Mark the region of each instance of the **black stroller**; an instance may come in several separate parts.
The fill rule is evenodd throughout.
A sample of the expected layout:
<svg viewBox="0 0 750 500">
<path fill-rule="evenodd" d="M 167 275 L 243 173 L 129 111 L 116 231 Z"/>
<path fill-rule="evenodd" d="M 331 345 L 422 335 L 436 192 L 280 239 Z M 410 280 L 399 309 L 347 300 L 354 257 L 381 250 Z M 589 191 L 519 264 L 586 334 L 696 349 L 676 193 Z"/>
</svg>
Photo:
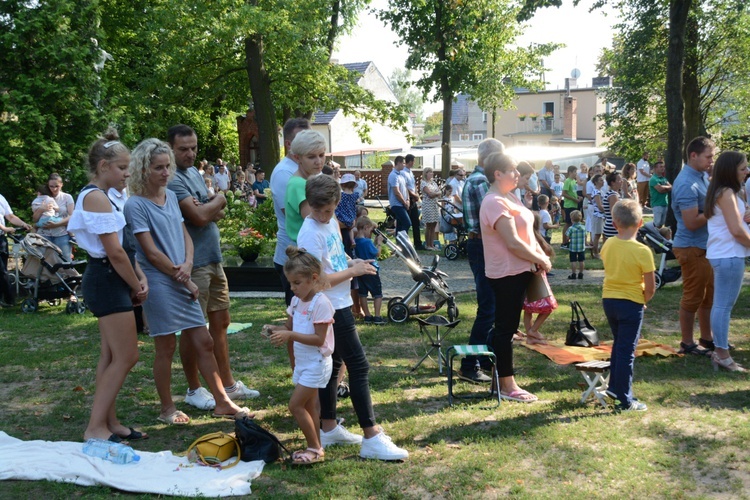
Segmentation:
<svg viewBox="0 0 750 500">
<path fill-rule="evenodd" d="M 61 249 L 42 236 L 34 233 L 26 235 L 21 242 L 21 246 L 26 255 L 21 272 L 24 278 L 18 282 L 29 297 L 22 302 L 22 311 L 28 313 L 36 312 L 40 301 L 46 301 L 55 304 L 62 300 L 75 296 L 77 300 L 69 300 L 65 310 L 69 314 L 75 313 L 84 314 L 86 307 L 82 297 L 78 297 L 77 293 L 82 281 L 82 277 L 73 266 L 84 263 L 83 261 L 67 261 Z"/>
<path fill-rule="evenodd" d="M 655 284 L 657 289 L 661 288 L 664 284 L 674 282 L 681 278 L 681 267 L 666 267 L 667 260 L 677 260 L 672 251 L 672 241 L 667 239 L 659 233 L 659 229 L 650 222 L 645 224 L 640 228 L 636 237 L 638 241 L 646 245 L 650 248 L 657 254 L 661 254 L 660 264 L 655 274 Z"/>
<path fill-rule="evenodd" d="M 441 218 L 439 222 L 439 229 L 443 233 L 446 244 L 444 250 L 444 256 L 450 260 L 456 260 L 459 255 L 467 256 L 467 248 L 468 234 L 464 226 L 462 213 L 460 208 L 447 200 L 438 200 L 437 202 Z"/>
<path fill-rule="evenodd" d="M 430 266 L 423 267 L 418 255 L 405 232 L 401 232 L 396 235 L 396 244 L 390 241 L 382 231 L 376 228 L 375 233 L 383 237 L 384 242 L 398 258 L 404 262 L 409 270 L 413 279 L 417 283 L 402 297 L 394 297 L 388 301 L 388 316 L 391 322 L 402 323 L 408 320 L 411 315 L 433 314 L 447 303 L 447 310 L 450 323 L 458 318 L 459 312 L 455 300 L 444 279 L 448 276 L 437 269 L 439 261 L 439 256 L 435 255 Z M 422 293 L 429 294 L 434 298 L 429 304 L 420 304 L 420 297 Z"/>
<path fill-rule="evenodd" d="M 389 205 L 387 208 L 383 203 L 380 197 L 375 197 L 379 203 L 385 214 L 385 220 L 378 223 L 378 229 L 384 233 L 391 233 L 394 231 L 396 224 L 396 219 Z"/>
</svg>

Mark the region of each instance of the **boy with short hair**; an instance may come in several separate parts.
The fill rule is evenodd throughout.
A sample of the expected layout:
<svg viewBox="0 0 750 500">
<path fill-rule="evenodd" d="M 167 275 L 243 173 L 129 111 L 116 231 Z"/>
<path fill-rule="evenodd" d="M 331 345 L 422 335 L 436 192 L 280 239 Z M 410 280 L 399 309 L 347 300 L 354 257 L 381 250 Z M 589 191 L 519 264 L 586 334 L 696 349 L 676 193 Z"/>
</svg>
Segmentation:
<svg viewBox="0 0 750 500">
<path fill-rule="evenodd" d="M 601 255 L 605 270 L 602 296 L 603 308 L 612 332 L 614 340 L 610 364 L 610 376 L 607 394 L 619 402 L 615 409 L 621 411 L 647 411 L 647 406 L 633 398 L 632 383 L 635 351 L 640 335 L 645 305 L 653 296 L 655 291 L 654 271 L 655 267 L 652 253 L 650 249 L 636 240 L 636 235 L 642 223 L 642 210 L 638 202 L 632 199 L 618 201 L 612 209 L 613 222 L 618 231 L 617 237 L 607 239 L 602 248 Z"/>
<path fill-rule="evenodd" d="M 554 173 L 554 182 L 551 184 L 550 188 L 553 194 L 559 198 L 562 197 L 563 186 L 563 182 L 561 180 L 561 175 L 558 173 Z"/>
<path fill-rule="evenodd" d="M 579 203 L 583 200 L 577 193 L 577 167 L 572 165 L 567 168 L 567 177 L 563 185 L 562 197 L 563 199 L 563 209 L 565 213 L 565 223 L 563 235 L 563 240 L 561 248 L 566 249 L 568 248 L 568 230 L 572 224 L 571 213 L 577 209 Z"/>
<path fill-rule="evenodd" d="M 365 260 L 373 260 L 372 264 L 379 272 L 374 275 L 363 275 L 358 278 L 359 286 L 359 299 L 362 310 L 364 314 L 364 322 L 379 325 L 383 325 L 387 322 L 381 317 L 382 297 L 382 287 L 377 259 L 380 255 L 381 247 L 383 239 L 380 235 L 376 236 L 375 242 L 372 241 L 372 233 L 376 226 L 372 220 L 364 215 L 356 220 L 356 228 L 357 234 L 354 251 L 357 258 Z M 374 316 L 370 315 L 367 298 L 368 293 L 372 296 L 374 307 Z"/>
<path fill-rule="evenodd" d="M 573 210 L 570 214 L 571 226 L 566 230 L 564 234 L 568 239 L 569 260 L 571 267 L 571 275 L 567 278 L 572 279 L 583 279 L 583 274 L 585 258 L 585 245 L 586 233 L 585 226 L 581 223 L 582 219 L 582 213 L 578 210 Z M 578 271 L 576 275 L 576 268 Z"/>
<path fill-rule="evenodd" d="M 559 224 L 553 223 L 552 217 L 548 210 L 549 206 L 549 198 L 545 195 L 540 195 L 538 199 L 540 222 L 540 233 L 547 243 L 551 243 L 551 235 L 548 231 L 559 228 Z"/>
<path fill-rule="evenodd" d="M 548 209 L 553 220 L 553 223 L 559 225 L 561 218 L 561 207 L 559 203 L 559 198 L 554 195 L 550 197 L 549 205 Z"/>
</svg>

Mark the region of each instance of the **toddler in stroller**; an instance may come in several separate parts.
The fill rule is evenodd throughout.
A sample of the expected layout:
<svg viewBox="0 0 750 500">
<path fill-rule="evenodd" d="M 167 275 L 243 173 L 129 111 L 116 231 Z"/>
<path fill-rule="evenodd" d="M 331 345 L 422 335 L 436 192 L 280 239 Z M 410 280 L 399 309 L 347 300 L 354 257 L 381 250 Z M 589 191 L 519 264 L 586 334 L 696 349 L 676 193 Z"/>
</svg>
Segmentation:
<svg viewBox="0 0 750 500">
<path fill-rule="evenodd" d="M 666 267 L 667 260 L 677 260 L 672 251 L 672 241 L 669 237 L 671 233 L 668 228 L 659 229 L 651 222 L 642 225 L 636 236 L 638 241 L 646 245 L 654 251 L 657 255 L 661 253 L 661 260 L 655 275 L 655 284 L 657 289 L 661 288 L 664 284 L 676 281 L 681 278 L 681 267 Z"/>
<path fill-rule="evenodd" d="M 460 255 L 467 255 L 467 246 L 468 234 L 465 228 L 461 209 L 452 202 L 446 199 L 442 199 L 437 202 L 440 212 L 439 228 L 443 235 L 446 242 L 444 252 L 444 256 L 450 260 L 455 260 Z"/>
<path fill-rule="evenodd" d="M 75 270 L 74 266 L 83 263 L 82 261 L 70 261 L 65 259 L 61 249 L 42 236 L 34 233 L 26 235 L 22 241 L 21 246 L 26 255 L 21 272 L 26 279 L 20 282 L 29 296 L 22 302 L 22 311 L 29 313 L 37 311 L 40 300 L 54 303 L 64 299 L 69 299 L 66 309 L 67 314 L 76 313 L 83 314 L 86 309 L 83 299 L 78 297 L 77 292 L 82 280 L 81 275 Z"/>
</svg>

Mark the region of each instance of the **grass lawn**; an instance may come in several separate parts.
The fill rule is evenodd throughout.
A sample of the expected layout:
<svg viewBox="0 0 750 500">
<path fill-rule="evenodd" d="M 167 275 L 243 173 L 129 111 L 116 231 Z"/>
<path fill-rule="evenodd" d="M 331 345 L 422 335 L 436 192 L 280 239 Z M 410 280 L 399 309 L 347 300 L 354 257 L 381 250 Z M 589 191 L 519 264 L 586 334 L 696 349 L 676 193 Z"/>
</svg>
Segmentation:
<svg viewBox="0 0 750 500">
<path fill-rule="evenodd" d="M 400 326 L 361 326 L 360 333 L 369 358 L 376 415 L 394 441 L 410 450 L 410 459 L 402 464 L 359 460 L 357 446 L 328 448 L 326 462 L 309 468 L 292 468 L 280 463 L 269 465 L 251 487 L 260 498 L 429 498 L 490 498 L 511 495 L 528 498 L 638 497 L 691 498 L 748 498 L 750 494 L 750 427 L 748 420 L 750 386 L 747 374 L 715 373 L 706 357 L 637 358 L 634 391 L 650 410 L 640 414 L 616 414 L 593 403 L 579 404 L 581 376 L 570 366 L 559 366 L 522 346 L 515 349 L 519 384 L 540 396 L 540 402 L 528 405 L 504 402 L 500 408 L 489 408 L 486 402 L 448 408 L 445 376 L 439 376 L 434 362 L 427 360 L 414 374 L 409 371 L 423 351 L 415 320 Z M 65 315 L 63 307 L 42 306 L 36 314 L 23 314 L 17 308 L 0 312 L 0 429 L 23 440 L 80 440 L 89 415 L 100 338 L 92 315 Z M 273 430 L 293 450 L 305 443 L 286 407 L 292 388 L 286 352 L 272 347 L 259 333 L 261 324 L 283 319 L 281 300 L 232 300 L 233 321 L 255 323 L 252 329 L 229 336 L 234 374 L 262 393 L 261 399 L 248 402 L 264 426 Z M 183 452 L 198 435 L 220 430 L 231 432 L 233 425 L 177 402 L 194 420 L 189 427 L 169 427 L 157 422 L 158 400 L 152 379 L 153 341 L 141 335 L 140 360 L 128 378 L 118 400 L 118 413 L 124 423 L 148 431 L 152 439 L 134 443 L 137 450 Z M 599 287 L 575 286 L 554 290 L 561 305 L 542 330 L 548 337 L 564 338 L 570 311 L 568 300 L 579 300 L 604 339 L 610 338 L 601 309 Z M 679 340 L 676 309 L 682 288 L 670 284 L 657 293 L 645 316 L 644 337 L 675 346 Z M 4 481 L 0 498 L 106 498 L 119 493 L 103 487 L 87 488 L 44 482 Z M 743 289 L 732 320 L 732 340 L 737 346 L 735 360 L 749 366 L 750 293 Z M 463 321 L 449 339 L 464 344 L 473 319 L 475 296 L 466 293 L 459 298 Z M 356 419 L 349 400 L 342 401 L 339 409 L 349 428 L 357 432 Z M 185 394 L 184 377 L 176 358 L 173 368 L 173 394 Z M 474 388 L 460 383 L 459 389 Z"/>
</svg>

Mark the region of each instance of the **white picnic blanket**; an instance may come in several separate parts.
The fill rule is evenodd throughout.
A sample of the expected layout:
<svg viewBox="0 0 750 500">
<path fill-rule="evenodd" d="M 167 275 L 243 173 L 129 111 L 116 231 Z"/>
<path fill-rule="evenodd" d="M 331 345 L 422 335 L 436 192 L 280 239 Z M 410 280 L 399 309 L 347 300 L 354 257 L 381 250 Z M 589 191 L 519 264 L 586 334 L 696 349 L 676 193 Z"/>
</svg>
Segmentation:
<svg viewBox="0 0 750 500">
<path fill-rule="evenodd" d="M 251 494 L 251 480 L 261 475 L 264 461 L 242 462 L 231 468 L 223 470 L 190 464 L 186 458 L 175 456 L 169 451 L 155 453 L 135 451 L 141 457 L 139 461 L 124 465 L 116 464 L 82 453 L 82 442 L 22 441 L 0 431 L 0 480 L 46 480 L 86 486 L 101 484 L 125 491 L 191 497 L 217 497 L 247 495 Z"/>
</svg>

